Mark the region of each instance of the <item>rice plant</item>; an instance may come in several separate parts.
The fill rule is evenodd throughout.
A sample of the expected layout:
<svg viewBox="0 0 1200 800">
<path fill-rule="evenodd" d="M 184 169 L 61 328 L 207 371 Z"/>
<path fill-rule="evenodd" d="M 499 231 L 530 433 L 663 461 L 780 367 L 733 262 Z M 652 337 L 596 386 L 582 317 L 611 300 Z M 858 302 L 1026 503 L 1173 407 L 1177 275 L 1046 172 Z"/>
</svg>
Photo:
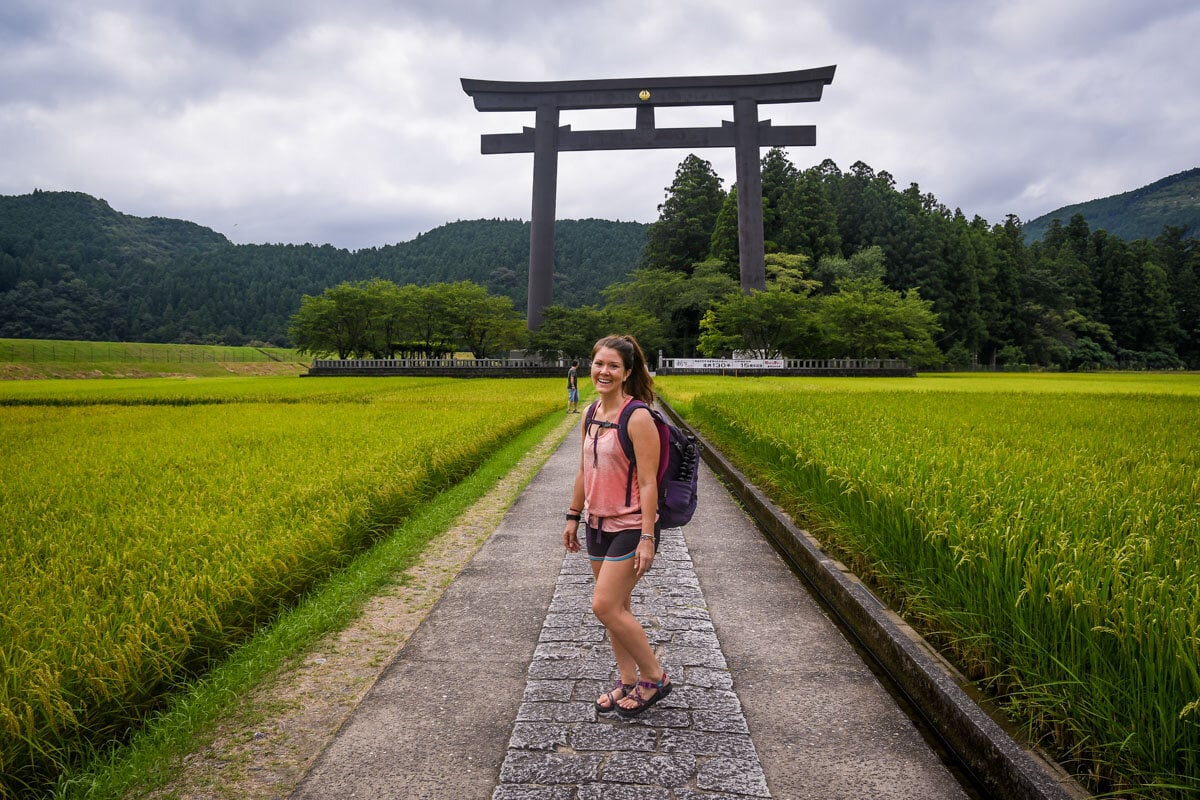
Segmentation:
<svg viewBox="0 0 1200 800">
<path fill-rule="evenodd" d="M 664 378 L 659 388 L 784 505 L 823 527 L 819 535 L 874 582 L 911 621 L 1002 703 L 1009 714 L 1096 789 L 1149 797 L 1200 796 L 1200 445 L 1200 375 L 1039 376 L 1032 375 L 870 380 Z"/>
<path fill-rule="evenodd" d="M 0 385 L 0 398 L 22 396 L 24 403 L 0 407 L 0 532 L 0 770 L 0 797 L 41 786 L 90 747 L 125 735 L 174 688 L 201 673 L 286 605 L 398 524 L 421 502 L 457 482 L 517 433 L 560 409 L 558 380 L 348 379 L 228 379 L 220 388 L 200 381 L 189 400 L 186 381 L 156 387 L 147 382 L 93 381 L 87 389 L 48 381 L 36 390 Z"/>
</svg>

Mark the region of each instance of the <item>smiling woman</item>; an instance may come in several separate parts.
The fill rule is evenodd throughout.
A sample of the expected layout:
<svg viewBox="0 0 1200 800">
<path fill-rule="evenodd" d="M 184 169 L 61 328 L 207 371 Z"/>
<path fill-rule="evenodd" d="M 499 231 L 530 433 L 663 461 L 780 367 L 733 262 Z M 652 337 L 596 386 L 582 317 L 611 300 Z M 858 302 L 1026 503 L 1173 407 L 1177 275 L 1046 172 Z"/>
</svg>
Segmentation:
<svg viewBox="0 0 1200 800">
<path fill-rule="evenodd" d="M 613 689 L 596 699 L 595 710 L 633 718 L 667 696 L 673 688 L 632 609 L 632 590 L 653 563 L 659 540 L 657 477 L 660 451 L 658 430 L 646 407 L 635 407 L 622 424 L 624 410 L 635 400 L 647 405 L 654 402 L 653 383 L 641 348 L 633 336 L 615 335 L 597 340 L 592 352 L 591 377 L 599 397 L 587 410 L 582 431 L 582 452 L 563 531 L 563 542 L 568 552 L 576 553 L 583 549 L 578 536 L 579 525 L 585 525 L 587 553 L 595 579 L 592 610 L 606 629 L 620 675 Z M 636 458 L 631 462 L 617 438 L 621 425 L 626 424 Z"/>
</svg>

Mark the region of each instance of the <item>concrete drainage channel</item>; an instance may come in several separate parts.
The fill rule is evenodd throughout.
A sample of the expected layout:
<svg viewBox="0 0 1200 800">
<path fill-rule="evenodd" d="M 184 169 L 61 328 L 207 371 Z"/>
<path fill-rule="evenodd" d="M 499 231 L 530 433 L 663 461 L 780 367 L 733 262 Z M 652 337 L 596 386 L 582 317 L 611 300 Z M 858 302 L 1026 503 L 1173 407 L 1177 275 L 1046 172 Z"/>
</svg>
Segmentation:
<svg viewBox="0 0 1200 800">
<path fill-rule="evenodd" d="M 959 777 L 979 795 L 1000 800 L 1080 800 L 1091 796 L 1070 775 L 1035 749 L 1017 742 L 967 694 L 965 681 L 921 636 L 886 606 L 843 565 L 826 555 L 813 537 L 799 528 L 699 433 L 692 431 L 702 443 L 704 460 L 735 495 L 767 537 L 830 612 L 851 643 L 867 655 L 887 685 L 919 726 L 932 732 L 947 755 L 957 762 Z M 692 430 L 661 398 L 658 403 L 682 427 Z"/>
</svg>

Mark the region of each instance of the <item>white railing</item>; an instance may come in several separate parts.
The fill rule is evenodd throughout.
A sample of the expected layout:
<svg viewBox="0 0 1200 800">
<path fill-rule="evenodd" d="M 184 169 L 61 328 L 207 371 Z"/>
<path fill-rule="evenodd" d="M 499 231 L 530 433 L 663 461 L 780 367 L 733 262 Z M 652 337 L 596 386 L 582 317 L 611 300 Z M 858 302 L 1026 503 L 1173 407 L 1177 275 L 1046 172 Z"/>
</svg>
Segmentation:
<svg viewBox="0 0 1200 800">
<path fill-rule="evenodd" d="M 500 358 L 486 359 L 446 359 L 424 358 L 389 359 L 315 359 L 312 363 L 312 369 L 428 369 L 432 368 L 443 369 L 506 368 L 554 367 L 566 369 L 568 364 L 564 361 L 522 360 Z"/>
<path fill-rule="evenodd" d="M 883 370 L 906 370 L 910 367 L 907 361 L 899 359 L 854 359 L 846 358 L 824 359 L 741 359 L 670 358 L 659 355 L 658 368 L 683 371 L 690 370 L 704 371 L 715 370 L 830 370 L 872 371 Z"/>
</svg>

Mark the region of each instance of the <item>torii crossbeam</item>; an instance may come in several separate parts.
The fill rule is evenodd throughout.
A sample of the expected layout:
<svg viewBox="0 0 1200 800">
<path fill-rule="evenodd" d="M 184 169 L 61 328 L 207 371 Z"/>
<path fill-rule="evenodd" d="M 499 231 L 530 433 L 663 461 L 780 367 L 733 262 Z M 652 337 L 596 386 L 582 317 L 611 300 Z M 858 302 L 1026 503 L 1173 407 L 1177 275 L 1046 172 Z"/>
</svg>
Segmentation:
<svg viewBox="0 0 1200 800">
<path fill-rule="evenodd" d="M 741 285 L 744 292 L 765 288 L 764 248 L 760 148 L 815 145 L 815 126 L 776 126 L 758 119 L 759 104 L 820 101 L 824 85 L 831 84 L 836 66 L 806 70 L 755 75 L 534 82 L 515 82 L 461 79 L 462 86 L 479 111 L 535 111 L 535 126 L 514 134 L 486 134 L 481 137 L 481 153 L 534 153 L 527 322 L 530 331 L 540 326 L 544 310 L 552 301 L 557 159 L 559 151 L 735 147 Z M 654 107 L 732 105 L 734 119 L 717 127 L 683 128 L 655 128 Z M 634 129 L 575 131 L 558 123 L 560 110 L 636 108 Z"/>
</svg>

